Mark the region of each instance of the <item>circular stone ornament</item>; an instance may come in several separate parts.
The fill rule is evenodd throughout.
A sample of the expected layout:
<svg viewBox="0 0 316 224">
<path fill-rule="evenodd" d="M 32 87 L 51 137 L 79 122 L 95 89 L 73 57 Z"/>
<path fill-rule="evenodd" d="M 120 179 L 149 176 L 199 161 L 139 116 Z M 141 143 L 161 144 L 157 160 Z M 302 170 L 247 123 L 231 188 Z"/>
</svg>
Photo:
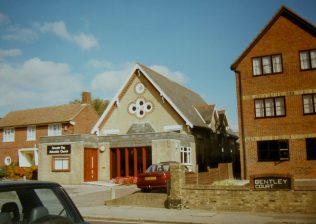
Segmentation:
<svg viewBox="0 0 316 224">
<path fill-rule="evenodd" d="M 144 85 L 141 83 L 137 83 L 135 86 L 135 90 L 137 94 L 141 94 L 144 93 L 145 89 Z"/>
</svg>

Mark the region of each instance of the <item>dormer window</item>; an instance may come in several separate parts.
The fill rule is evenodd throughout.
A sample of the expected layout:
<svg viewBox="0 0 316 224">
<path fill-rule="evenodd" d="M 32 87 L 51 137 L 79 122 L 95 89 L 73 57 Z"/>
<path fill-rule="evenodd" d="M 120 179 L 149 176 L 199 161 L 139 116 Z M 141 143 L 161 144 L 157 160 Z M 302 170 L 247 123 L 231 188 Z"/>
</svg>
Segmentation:
<svg viewBox="0 0 316 224">
<path fill-rule="evenodd" d="M 61 136 L 62 134 L 62 125 L 60 124 L 52 124 L 48 126 L 48 136 Z"/>
<path fill-rule="evenodd" d="M 253 75 L 256 76 L 272 74 L 281 73 L 283 72 L 282 59 L 281 54 L 276 54 L 278 55 L 273 55 L 258 57 L 252 58 Z"/>
</svg>

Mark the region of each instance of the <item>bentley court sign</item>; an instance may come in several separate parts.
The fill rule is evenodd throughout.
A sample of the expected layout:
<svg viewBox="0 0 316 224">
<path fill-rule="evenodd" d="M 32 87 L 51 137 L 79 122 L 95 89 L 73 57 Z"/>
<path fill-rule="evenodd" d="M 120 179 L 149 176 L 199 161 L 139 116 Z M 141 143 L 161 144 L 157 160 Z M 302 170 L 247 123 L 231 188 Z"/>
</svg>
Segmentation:
<svg viewBox="0 0 316 224">
<path fill-rule="evenodd" d="M 251 188 L 254 190 L 289 190 L 293 189 L 293 180 L 291 176 L 289 175 L 278 175 L 274 174 L 272 175 L 256 175 L 251 177 Z"/>
</svg>

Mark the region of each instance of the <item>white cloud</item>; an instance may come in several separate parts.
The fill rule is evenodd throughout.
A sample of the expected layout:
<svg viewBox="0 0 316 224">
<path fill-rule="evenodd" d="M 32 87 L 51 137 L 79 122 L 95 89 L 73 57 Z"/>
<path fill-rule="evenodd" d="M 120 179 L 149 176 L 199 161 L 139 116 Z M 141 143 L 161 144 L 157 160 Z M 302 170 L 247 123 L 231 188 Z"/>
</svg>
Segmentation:
<svg viewBox="0 0 316 224">
<path fill-rule="evenodd" d="M 0 37 L 1 39 L 6 40 L 12 41 L 17 41 L 30 42 L 38 38 L 38 33 L 34 30 L 30 28 L 24 28 L 16 26 L 8 26 L 4 33 Z"/>
<path fill-rule="evenodd" d="M 10 21 L 8 17 L 4 14 L 0 12 L 0 25 L 3 24 L 8 24 Z"/>
<path fill-rule="evenodd" d="M 117 92 L 132 71 L 134 64 L 128 63 L 116 69 L 103 72 L 95 75 L 95 78 L 92 80 L 91 85 L 92 89 L 95 90 L 105 92 Z"/>
<path fill-rule="evenodd" d="M 99 45 L 99 43 L 97 39 L 92 35 L 85 34 L 81 34 L 79 35 L 73 35 L 73 41 L 80 47 L 85 50 L 88 50 L 92 48 L 97 48 Z"/>
<path fill-rule="evenodd" d="M 151 69 L 158 72 L 159 73 L 180 84 L 183 85 L 187 83 L 189 79 L 186 75 L 178 71 L 171 71 L 168 67 L 161 65 L 154 65 L 149 67 L 151 68 Z"/>
<path fill-rule="evenodd" d="M 0 49 L 0 60 L 1 58 L 10 57 L 14 57 L 18 56 L 22 54 L 22 51 L 19 49 L 7 49 L 9 50 L 4 49 Z"/>
<path fill-rule="evenodd" d="M 44 25 L 36 24 L 35 25 L 40 31 L 44 33 L 48 32 L 52 33 L 61 38 L 65 40 L 71 41 L 72 39 L 72 38 L 68 31 L 64 22 L 62 21 L 57 21 L 59 22 L 47 23 L 42 24 Z"/>
<path fill-rule="evenodd" d="M 74 43 L 84 50 L 89 50 L 93 48 L 98 48 L 99 44 L 98 40 L 91 34 L 86 34 L 82 33 L 77 35 L 69 32 L 64 22 L 63 21 L 59 21 L 57 22 L 53 22 L 41 24 L 37 23 L 35 26 L 40 32 L 45 33 L 51 33 L 55 35 L 64 40 Z"/>
<path fill-rule="evenodd" d="M 106 60 L 102 60 L 92 59 L 88 61 L 87 66 L 93 68 L 100 68 L 111 69 L 113 68 L 113 64 L 110 62 Z"/>
<path fill-rule="evenodd" d="M 82 92 L 82 83 L 79 75 L 72 73 L 68 64 L 49 61 L 44 61 L 38 58 L 33 58 L 18 65 L 13 65 L 6 63 L 0 63 L 0 96 L 1 94 L 0 103 L 0 111 L 5 111 L 24 108 L 23 109 L 35 107 L 35 106 L 56 105 L 67 103 L 77 97 L 78 93 Z"/>
</svg>

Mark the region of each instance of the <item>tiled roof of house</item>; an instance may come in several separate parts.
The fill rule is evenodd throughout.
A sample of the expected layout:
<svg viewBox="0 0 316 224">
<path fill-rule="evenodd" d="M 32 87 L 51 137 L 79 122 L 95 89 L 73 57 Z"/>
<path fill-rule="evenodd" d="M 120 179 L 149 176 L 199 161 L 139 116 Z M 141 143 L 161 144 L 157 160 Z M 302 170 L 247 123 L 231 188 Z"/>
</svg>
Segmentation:
<svg viewBox="0 0 316 224">
<path fill-rule="evenodd" d="M 302 28 L 307 32 L 309 32 L 311 35 L 316 36 L 316 29 L 315 25 L 309 22 L 286 7 L 282 6 L 271 20 L 257 36 L 244 51 L 236 60 L 231 66 L 231 70 L 236 70 L 237 67 L 242 60 L 250 51 L 257 43 L 266 33 L 281 16 L 282 16 L 288 19 Z"/>
<path fill-rule="evenodd" d="M 161 89 L 157 91 L 162 91 L 169 99 L 179 111 L 177 111 L 181 113 L 195 126 L 203 127 L 207 127 L 207 124 L 204 123 L 197 111 L 196 107 L 207 106 L 209 105 L 204 101 L 200 95 L 170 79 L 165 76 L 160 74 L 153 70 L 141 64 L 137 64 L 144 73 L 152 80 L 149 80 L 158 86 L 155 86 Z"/>
<path fill-rule="evenodd" d="M 4 117 L 0 121 L 0 128 L 9 127 L 21 127 L 31 125 L 47 124 L 54 123 L 68 122 L 74 119 L 80 112 L 83 109 L 88 105 L 85 104 L 67 104 L 67 105 L 48 107 L 31 109 L 25 110 L 21 110 L 10 112 Z"/>
</svg>

